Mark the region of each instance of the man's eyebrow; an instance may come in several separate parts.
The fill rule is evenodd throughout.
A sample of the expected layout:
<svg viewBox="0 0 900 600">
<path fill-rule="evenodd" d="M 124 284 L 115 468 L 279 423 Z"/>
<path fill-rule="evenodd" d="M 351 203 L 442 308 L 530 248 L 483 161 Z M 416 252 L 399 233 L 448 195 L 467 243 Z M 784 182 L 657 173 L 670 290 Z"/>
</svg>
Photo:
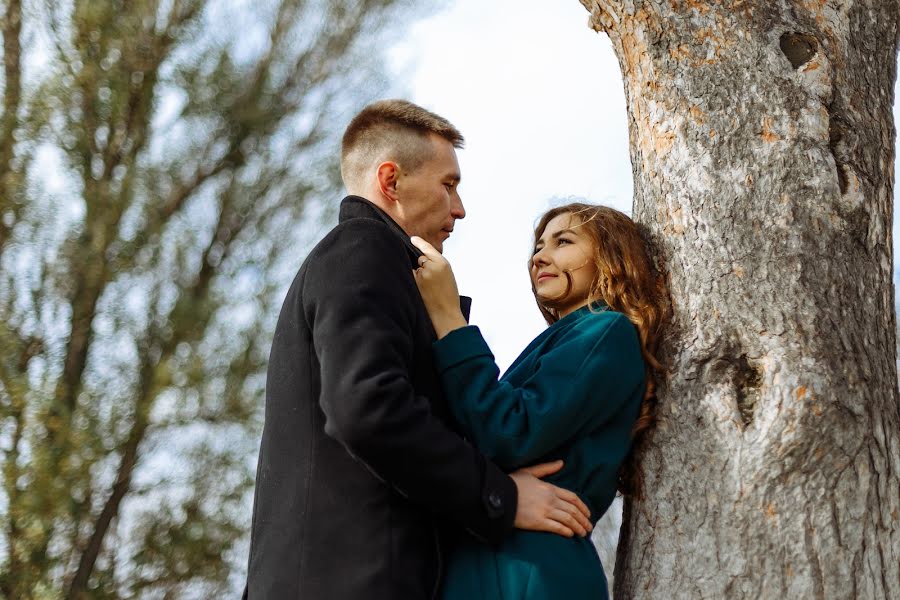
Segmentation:
<svg viewBox="0 0 900 600">
<path fill-rule="evenodd" d="M 445 178 L 453 181 L 458 182 L 461 180 L 461 176 L 458 172 L 454 172 L 447 175 Z"/>
</svg>

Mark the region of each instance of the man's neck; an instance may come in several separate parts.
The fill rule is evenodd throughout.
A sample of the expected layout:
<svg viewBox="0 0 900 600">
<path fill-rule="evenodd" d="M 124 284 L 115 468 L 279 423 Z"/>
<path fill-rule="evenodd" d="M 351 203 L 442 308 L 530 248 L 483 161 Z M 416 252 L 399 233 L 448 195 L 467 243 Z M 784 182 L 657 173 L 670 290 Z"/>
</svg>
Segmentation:
<svg viewBox="0 0 900 600">
<path fill-rule="evenodd" d="M 348 190 L 348 194 L 362 198 L 375 205 L 399 224 L 398 216 L 394 210 L 395 208 L 390 201 L 386 199 L 380 194 L 369 191 Z"/>
</svg>

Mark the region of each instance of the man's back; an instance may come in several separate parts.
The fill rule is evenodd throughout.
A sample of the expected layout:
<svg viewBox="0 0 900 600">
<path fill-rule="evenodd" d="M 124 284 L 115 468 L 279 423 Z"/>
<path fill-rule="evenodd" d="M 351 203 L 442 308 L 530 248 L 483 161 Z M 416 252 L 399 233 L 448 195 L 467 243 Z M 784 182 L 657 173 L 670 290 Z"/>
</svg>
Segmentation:
<svg viewBox="0 0 900 600">
<path fill-rule="evenodd" d="M 447 428 L 447 409 L 431 359 L 432 329 L 411 275 L 416 256 L 401 229 L 379 210 L 361 198 L 350 197 L 342 203 L 340 224 L 315 247 L 294 280 L 280 313 L 269 362 L 265 423 L 257 477 L 248 583 L 250 598 L 433 598 L 440 576 L 441 551 L 435 512 L 450 516 L 476 534 L 495 541 L 511 528 L 515 502 L 514 484 Z"/>
</svg>

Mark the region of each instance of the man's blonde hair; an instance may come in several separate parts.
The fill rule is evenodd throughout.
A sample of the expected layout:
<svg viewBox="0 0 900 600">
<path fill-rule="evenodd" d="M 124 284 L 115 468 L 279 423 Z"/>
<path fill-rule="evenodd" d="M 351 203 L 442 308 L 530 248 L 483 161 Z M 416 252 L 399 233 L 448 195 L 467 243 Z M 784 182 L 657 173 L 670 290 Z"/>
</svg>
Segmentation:
<svg viewBox="0 0 900 600">
<path fill-rule="evenodd" d="M 447 120 L 413 103 L 398 99 L 376 101 L 363 109 L 349 124 L 342 138 L 341 167 L 342 177 L 348 189 L 363 181 L 367 170 L 372 167 L 374 161 L 395 161 L 405 172 L 413 172 L 433 156 L 434 149 L 429 138 L 429 134 L 435 134 L 447 140 L 456 148 L 462 148 L 464 143 L 463 135 Z"/>
</svg>

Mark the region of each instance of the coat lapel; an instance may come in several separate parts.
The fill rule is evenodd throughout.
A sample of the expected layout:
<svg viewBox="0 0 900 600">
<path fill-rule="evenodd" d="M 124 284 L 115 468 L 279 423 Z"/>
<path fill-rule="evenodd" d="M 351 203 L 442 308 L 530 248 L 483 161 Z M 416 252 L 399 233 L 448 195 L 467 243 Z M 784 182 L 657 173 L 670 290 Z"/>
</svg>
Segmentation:
<svg viewBox="0 0 900 600">
<path fill-rule="evenodd" d="M 405 231 L 383 210 L 363 197 L 353 195 L 349 195 L 342 200 L 339 213 L 339 222 L 355 218 L 367 218 L 379 220 L 388 225 L 404 243 L 410 262 L 410 269 L 418 269 L 418 258 L 423 254 L 411 242 Z M 464 317 L 468 323 L 470 314 L 472 299 L 465 296 L 460 296 L 460 306 Z"/>
</svg>

